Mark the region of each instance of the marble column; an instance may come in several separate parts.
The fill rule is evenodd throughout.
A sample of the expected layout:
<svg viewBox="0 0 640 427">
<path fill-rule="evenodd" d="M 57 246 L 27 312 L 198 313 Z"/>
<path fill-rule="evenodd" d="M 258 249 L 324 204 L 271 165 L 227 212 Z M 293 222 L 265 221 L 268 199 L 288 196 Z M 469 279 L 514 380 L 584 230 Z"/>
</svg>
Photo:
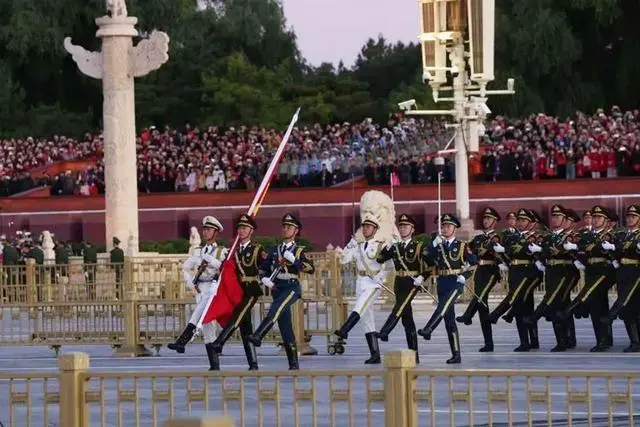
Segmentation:
<svg viewBox="0 0 640 427">
<path fill-rule="evenodd" d="M 105 238 L 108 252 L 113 246 L 112 241 L 113 237 L 118 237 L 122 243 L 122 249 L 127 253 L 137 255 L 139 247 L 138 199 L 137 194 L 135 105 L 134 78 L 143 76 L 158 68 L 168 60 L 168 48 L 169 38 L 166 33 L 154 31 L 134 47 L 131 39 L 139 34 L 135 28 L 137 18 L 127 16 L 125 0 L 107 0 L 107 15 L 94 20 L 99 27 L 96 34 L 102 41 L 102 52 L 90 52 L 79 46 L 72 44 L 69 37 L 64 39 L 65 48 L 72 56 L 82 73 L 91 77 L 102 80 L 103 92 L 103 135 L 104 141 L 106 233 Z"/>
</svg>

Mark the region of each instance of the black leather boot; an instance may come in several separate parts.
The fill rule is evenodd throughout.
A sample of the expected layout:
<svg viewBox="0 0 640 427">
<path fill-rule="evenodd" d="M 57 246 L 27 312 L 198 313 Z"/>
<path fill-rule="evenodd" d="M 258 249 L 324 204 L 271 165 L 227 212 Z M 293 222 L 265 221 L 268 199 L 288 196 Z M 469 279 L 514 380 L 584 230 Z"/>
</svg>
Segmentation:
<svg viewBox="0 0 640 427">
<path fill-rule="evenodd" d="M 366 334 L 365 333 L 366 340 L 370 351 L 371 357 L 364 362 L 366 364 L 377 364 L 381 363 L 381 359 L 380 354 L 377 337 L 375 332 L 371 332 Z"/>
<path fill-rule="evenodd" d="M 360 315 L 356 312 L 352 311 L 349 316 L 345 322 L 340 329 L 335 331 L 334 334 L 339 337 L 343 339 L 347 339 L 349 331 L 355 326 L 360 319 Z"/>
<path fill-rule="evenodd" d="M 290 344 L 284 343 L 283 346 L 285 350 L 287 357 L 289 365 L 289 370 L 299 370 L 298 356 L 297 352 L 297 348 L 295 344 Z"/>
<path fill-rule="evenodd" d="M 449 333 L 448 336 L 450 346 L 452 355 L 452 357 L 445 362 L 448 364 L 457 364 L 461 363 L 461 356 L 459 344 L 459 336 L 458 331 L 454 331 L 456 332 Z"/>
<path fill-rule="evenodd" d="M 185 352 L 185 348 L 192 338 L 196 330 L 196 326 L 190 323 L 189 323 L 178 339 L 173 343 L 168 344 L 168 348 L 177 352 L 181 354 Z"/>
<path fill-rule="evenodd" d="M 417 334 L 415 329 L 405 329 L 405 333 L 407 342 L 408 349 L 416 351 L 415 352 L 415 356 L 416 364 L 419 364 L 418 342 L 417 338 Z"/>
<path fill-rule="evenodd" d="M 472 319 L 475 314 L 477 310 L 478 304 L 478 300 L 475 296 L 469 304 L 467 308 L 464 313 L 460 316 L 456 317 L 456 321 L 463 324 L 468 325 L 472 325 Z"/>
<path fill-rule="evenodd" d="M 536 322 L 531 325 L 528 326 L 529 338 L 530 345 L 529 345 L 531 349 L 538 349 L 540 348 L 538 336 L 538 329 L 537 322 Z"/>
<path fill-rule="evenodd" d="M 209 362 L 210 366 L 209 371 L 220 371 L 219 353 L 215 352 L 212 343 L 207 343 L 205 345 Z"/>
<path fill-rule="evenodd" d="M 392 331 L 399 321 L 400 317 L 396 316 L 392 313 L 390 314 L 385 323 L 379 332 L 376 332 L 376 337 L 382 341 L 387 343 L 389 336 L 390 332 Z"/>
<path fill-rule="evenodd" d="M 216 353 L 221 353 L 223 347 L 226 342 L 231 336 L 235 330 L 235 325 L 230 324 L 224 328 L 213 343 L 211 343 L 212 347 Z"/>
<path fill-rule="evenodd" d="M 499 304 L 489 315 L 489 319 L 492 324 L 496 324 L 501 316 L 505 314 L 509 309 L 510 308 L 508 300 L 505 297 Z"/>
<path fill-rule="evenodd" d="M 514 352 L 527 352 L 530 350 L 529 335 L 529 328 L 525 325 L 521 318 L 517 317 L 516 320 L 516 324 L 519 337 L 520 341 L 520 345 L 514 349 Z"/>
<path fill-rule="evenodd" d="M 606 342 L 606 331 L 607 333 L 606 327 L 602 327 L 598 321 L 598 326 L 595 330 L 595 333 L 597 342 L 596 346 L 592 347 L 589 352 L 605 352 L 609 348 Z"/>
<path fill-rule="evenodd" d="M 273 322 L 269 318 L 265 318 L 261 323 L 254 333 L 247 338 L 250 343 L 257 347 L 261 346 L 262 341 L 268 332 L 273 326 Z"/>
<path fill-rule="evenodd" d="M 423 329 L 417 330 L 417 334 L 421 336 L 426 340 L 430 340 L 432 332 L 442 319 L 442 315 L 439 313 L 434 313 L 434 315 L 428 322 Z"/>
<path fill-rule="evenodd" d="M 557 343 L 558 344 L 549 351 L 554 352 L 562 352 L 566 351 L 568 347 L 567 340 L 567 329 L 566 325 L 558 321 L 554 321 L 552 324 Z"/>
<path fill-rule="evenodd" d="M 575 325 L 575 321 L 573 317 L 568 318 L 567 327 L 567 348 L 570 349 L 576 348 L 577 344 L 576 335 Z"/>
<path fill-rule="evenodd" d="M 604 328 L 605 332 L 605 343 L 608 347 L 612 347 L 613 345 L 613 337 L 612 324 L 609 324 Z"/>
<path fill-rule="evenodd" d="M 479 349 L 479 352 L 494 352 L 494 344 L 492 336 L 492 327 L 491 323 L 487 320 L 483 321 L 481 319 L 481 327 L 485 345 Z"/>
<path fill-rule="evenodd" d="M 506 313 L 502 318 L 505 322 L 511 324 L 513 321 L 515 316 L 514 314 L 513 307 L 511 307 L 511 309 L 506 312 Z"/>
<path fill-rule="evenodd" d="M 640 340 L 638 328 L 634 320 L 628 321 L 625 319 L 624 323 L 630 340 L 630 346 L 626 347 L 623 351 L 626 353 L 633 353 L 640 352 Z"/>
<path fill-rule="evenodd" d="M 245 353 L 250 371 L 254 370 L 258 370 L 257 353 L 254 345 L 248 340 L 248 336 L 243 335 L 242 340 Z"/>
<path fill-rule="evenodd" d="M 548 306 L 545 302 L 541 302 L 535 310 L 532 316 L 528 316 L 524 318 L 525 325 L 526 324 L 531 325 L 535 323 L 541 319 L 545 314 L 547 312 Z"/>
</svg>

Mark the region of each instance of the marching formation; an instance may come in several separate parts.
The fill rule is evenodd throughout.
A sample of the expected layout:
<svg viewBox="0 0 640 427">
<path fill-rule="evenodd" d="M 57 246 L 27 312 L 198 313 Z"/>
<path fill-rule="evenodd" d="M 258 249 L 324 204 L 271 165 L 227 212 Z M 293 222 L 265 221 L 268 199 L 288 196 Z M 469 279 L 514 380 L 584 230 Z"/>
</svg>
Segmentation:
<svg viewBox="0 0 640 427">
<path fill-rule="evenodd" d="M 402 214 L 397 221 L 398 235 L 387 241 L 377 235 L 381 225 L 375 215 L 365 214 L 361 224 L 362 238 L 353 237 L 340 254 L 342 264 L 356 263 L 356 300 L 347 319 L 334 334 L 345 341 L 354 327 L 360 324 L 370 351 L 366 364 L 379 364 L 381 360 L 378 340 L 387 341 L 392 330 L 402 320 L 408 349 L 413 349 L 418 363 L 418 335 L 428 341 L 443 320 L 453 356 L 445 362 L 453 365 L 461 362 L 459 324 L 470 325 L 477 312 L 484 340 L 479 352 L 492 352 L 494 348 L 492 326 L 502 319 L 509 323 L 515 322 L 520 342 L 514 351 L 525 352 L 540 348 L 537 323 L 543 318 L 551 323 L 557 341 L 552 353 L 577 347 L 574 318 L 591 318 L 596 343 L 591 352 L 607 351 L 613 344 L 612 323 L 619 317 L 624 323 L 631 343 L 624 352 L 640 352 L 640 204 L 627 207 L 625 227 L 620 226 L 616 215 L 599 204 L 580 216 L 576 211 L 557 204 L 551 208 L 548 227 L 537 212 L 523 208 L 506 215 L 507 228 L 497 230 L 502 215 L 489 206 L 483 212 L 483 231 L 467 243 L 455 237 L 461 222 L 452 214 L 444 214 L 434 219 L 440 230 L 426 241 L 415 239 L 416 222 L 410 215 Z M 250 371 L 258 369 L 256 350 L 269 330 L 277 323 L 291 370 L 300 369 L 290 313 L 290 306 L 301 298 L 300 273 L 311 274 L 315 271 L 314 263 L 306 257 L 305 247 L 295 244 L 302 225 L 295 215 L 288 213 L 282 219 L 282 244 L 267 251 L 251 239 L 257 225 L 252 217 L 243 214 L 235 223 L 240 246 L 232 256 L 238 281 L 242 290 L 242 300 L 234 306 L 229 321 L 203 323 L 202 328 L 211 370 L 220 370 L 219 356 L 226 341 L 239 327 Z M 208 216 L 203 219 L 204 246 L 190 257 L 184 265 L 185 282 L 196 294 L 197 306 L 183 333 L 169 348 L 181 353 L 192 339 L 207 303 L 218 291 L 218 277 L 226 261 L 227 249 L 216 246 L 215 237 L 223 228 L 218 219 Z M 424 328 L 416 330 L 411 301 L 421 292 L 428 294 L 438 304 Z M 382 292 L 394 293 L 396 303 L 381 329 L 376 329 L 373 309 Z M 273 299 L 269 312 L 254 332 L 251 316 L 252 308 L 263 294 L 262 286 L 269 288 Z M 492 311 L 487 297 L 499 281 L 507 286 L 508 294 Z M 472 297 L 463 314 L 455 317 L 455 302 L 466 289 Z M 535 308 L 534 291 L 544 283 L 543 300 Z M 425 286 L 426 279 L 435 278 L 437 292 L 434 296 Z M 610 308 L 608 293 L 615 285 L 618 299 Z"/>
</svg>

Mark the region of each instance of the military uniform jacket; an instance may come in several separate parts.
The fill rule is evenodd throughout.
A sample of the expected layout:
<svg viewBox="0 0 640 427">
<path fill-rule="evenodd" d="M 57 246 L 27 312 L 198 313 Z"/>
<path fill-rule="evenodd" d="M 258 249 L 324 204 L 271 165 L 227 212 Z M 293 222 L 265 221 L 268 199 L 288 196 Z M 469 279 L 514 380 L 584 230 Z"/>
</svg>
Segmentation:
<svg viewBox="0 0 640 427">
<path fill-rule="evenodd" d="M 537 237 L 535 231 L 528 231 L 526 232 L 512 235 L 509 239 L 507 243 L 503 245 L 505 248 L 505 254 L 509 261 L 510 268 L 535 269 L 535 262 L 537 257 L 529 251 L 529 245 L 532 243 L 536 243 Z"/>
<path fill-rule="evenodd" d="M 450 276 L 454 278 L 459 275 L 462 275 L 468 279 L 472 273 L 464 268 L 468 265 L 473 265 L 477 263 L 477 258 L 470 250 L 468 244 L 457 239 L 453 239 L 450 244 L 447 239 L 435 247 L 430 243 L 427 250 L 427 255 L 436 267 L 436 271 L 440 283 L 441 277 Z"/>
<path fill-rule="evenodd" d="M 370 240 L 358 243 L 356 246 L 351 247 L 347 246 L 343 251 L 341 261 L 342 264 L 347 264 L 351 262 L 355 262 L 358 276 L 366 277 L 373 279 L 382 269 L 389 270 L 385 267 L 385 263 L 379 263 L 378 258 L 381 254 L 385 246 L 384 242 L 373 239 Z"/>
<path fill-rule="evenodd" d="M 615 244 L 616 248 L 614 252 L 616 260 L 620 263 L 621 266 L 631 266 L 640 267 L 640 251 L 637 246 L 640 241 L 640 229 L 636 229 L 632 230 L 625 230 L 615 233 L 613 241 L 609 242 Z"/>
<path fill-rule="evenodd" d="M 430 272 L 425 257 L 423 256 L 424 248 L 423 243 L 419 242 L 414 239 L 410 239 L 406 244 L 404 241 L 396 242 L 390 246 L 386 245 L 382 247 L 376 259 L 377 264 L 383 264 L 392 259 L 396 273 L 396 280 L 411 280 L 417 276 L 421 276 L 425 279 L 429 276 Z"/>
<path fill-rule="evenodd" d="M 197 249 L 185 262 L 183 266 L 183 277 L 188 288 L 194 288 L 193 281 L 202 262 L 202 255 L 207 254 L 211 255 L 220 262 L 224 261 L 228 253 L 228 249 L 214 243 L 212 244 L 207 244 Z M 211 265 L 207 265 L 204 270 L 199 279 L 199 283 L 205 283 L 214 281 L 218 279 L 219 269 L 218 269 Z"/>
<path fill-rule="evenodd" d="M 121 248 L 117 247 L 113 248 L 110 252 L 110 262 L 113 263 L 124 263 L 124 252 Z"/>
<path fill-rule="evenodd" d="M 501 262 L 501 259 L 497 253 L 493 250 L 493 246 L 497 243 L 502 242 L 504 238 L 502 234 L 491 229 L 490 231 L 477 235 L 469 243 L 469 249 L 477 258 L 478 268 L 484 267 L 487 268 L 496 267 L 498 262 Z"/>
<path fill-rule="evenodd" d="M 315 271 L 314 263 L 307 256 L 306 250 L 304 246 L 299 246 L 294 242 L 287 244 L 283 243 L 271 249 L 262 264 L 266 274 L 269 278 L 274 272 L 278 271 L 275 281 L 276 284 L 289 284 L 294 285 L 299 284 L 300 273 L 313 274 Z M 291 263 L 282 256 L 288 250 L 293 253 L 295 257 L 295 262 Z"/>
<path fill-rule="evenodd" d="M 547 233 L 543 236 L 542 244 L 540 245 L 543 249 L 541 257 L 548 266 L 571 266 L 573 260 L 571 252 L 564 249 L 564 244 L 567 242 L 571 232 L 570 230 L 560 230 Z"/>
<path fill-rule="evenodd" d="M 262 289 L 260 285 L 260 273 L 264 271 L 264 262 L 268 257 L 268 253 L 257 243 L 250 241 L 244 245 L 240 245 L 234 256 L 237 267 L 239 281 L 244 290 L 245 295 L 252 296 L 259 296 L 263 295 Z"/>
<path fill-rule="evenodd" d="M 610 252 L 603 249 L 601 244 L 606 241 L 612 242 L 613 238 L 613 234 L 605 229 L 595 231 L 597 230 L 591 230 L 582 233 L 578 247 L 578 252 L 581 262 L 586 266 L 591 266 L 598 269 L 609 267 L 609 262 L 613 256 Z"/>
</svg>

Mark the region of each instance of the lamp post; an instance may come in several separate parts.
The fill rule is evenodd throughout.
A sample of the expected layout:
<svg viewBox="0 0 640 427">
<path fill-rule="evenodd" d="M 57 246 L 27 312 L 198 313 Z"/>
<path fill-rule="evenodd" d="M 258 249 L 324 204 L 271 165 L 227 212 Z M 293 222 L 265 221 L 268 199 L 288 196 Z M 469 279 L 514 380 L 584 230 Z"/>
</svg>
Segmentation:
<svg viewBox="0 0 640 427">
<path fill-rule="evenodd" d="M 421 31 L 419 38 L 422 47 L 423 81 L 431 86 L 434 102 L 451 102 L 454 106 L 449 110 L 417 110 L 415 100 L 406 101 L 399 104 L 407 115 L 451 115 L 454 121 L 446 127 L 455 128 L 454 150 L 447 150 L 448 146 L 438 154 L 455 151 L 455 171 L 456 213 L 462 224 L 461 231 L 463 236 L 473 234 L 474 227 L 470 215 L 469 196 L 468 153 L 479 151 L 479 128 L 482 122 L 491 111 L 486 105 L 487 95 L 511 95 L 515 93 L 513 79 L 507 79 L 507 90 L 487 90 L 487 84 L 494 80 L 494 30 L 495 0 L 418 0 L 420 5 Z M 452 97 L 440 97 L 442 92 L 450 92 Z M 448 81 L 452 82 L 451 86 L 445 86 Z M 469 64 L 470 73 L 466 72 Z"/>
</svg>

